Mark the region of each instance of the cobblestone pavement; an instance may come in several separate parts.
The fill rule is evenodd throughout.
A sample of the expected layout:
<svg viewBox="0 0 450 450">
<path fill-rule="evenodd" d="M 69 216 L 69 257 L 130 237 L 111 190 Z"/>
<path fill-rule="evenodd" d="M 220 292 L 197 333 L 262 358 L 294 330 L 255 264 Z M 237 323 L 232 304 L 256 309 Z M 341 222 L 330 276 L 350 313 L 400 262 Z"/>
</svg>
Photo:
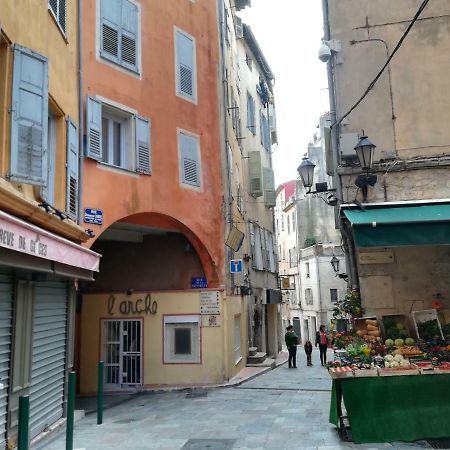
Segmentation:
<svg viewBox="0 0 450 450">
<path fill-rule="evenodd" d="M 326 370 L 318 362 L 318 351 L 313 354 L 314 367 L 306 367 L 303 349 L 299 347 L 298 369 L 290 369 L 285 365 L 246 382 L 238 387 L 194 391 L 190 394 L 183 392 L 146 393 L 105 411 L 103 425 L 97 426 L 95 414 L 88 416 L 76 424 L 75 431 L 74 449 L 95 450 L 139 450 L 150 449 L 167 450 L 190 449 L 202 450 L 208 449 L 321 450 L 359 449 L 363 450 L 388 449 L 406 449 L 429 448 L 425 442 L 360 445 L 341 442 L 334 427 L 328 423 L 331 382 Z M 63 432 L 52 441 L 37 448 L 51 450 L 65 450 L 65 436 Z"/>
</svg>

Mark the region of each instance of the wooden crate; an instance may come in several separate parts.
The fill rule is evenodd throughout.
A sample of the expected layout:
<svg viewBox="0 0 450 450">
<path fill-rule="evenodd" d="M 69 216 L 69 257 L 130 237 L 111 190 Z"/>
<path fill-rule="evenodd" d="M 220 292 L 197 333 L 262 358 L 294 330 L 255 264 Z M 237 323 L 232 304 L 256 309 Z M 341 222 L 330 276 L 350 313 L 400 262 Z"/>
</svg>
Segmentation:
<svg viewBox="0 0 450 450">
<path fill-rule="evenodd" d="M 431 320 L 436 320 L 441 339 L 445 338 L 444 337 L 442 331 L 441 325 L 438 316 L 437 311 L 433 309 L 430 310 L 428 310 L 416 311 L 412 312 L 413 322 L 414 320 L 415 329 L 419 338 L 421 338 L 418 328 L 417 324 L 422 323 Z"/>
<path fill-rule="evenodd" d="M 415 375 L 419 375 L 420 373 L 419 369 L 417 369 L 411 366 L 412 367 L 408 369 L 404 368 L 379 368 L 378 371 L 379 376 L 396 376 Z"/>
<path fill-rule="evenodd" d="M 381 336 L 379 337 L 382 337 L 382 332 L 379 318 L 375 316 L 368 316 L 360 318 L 356 318 L 354 322 L 355 326 L 355 330 L 358 331 L 366 330 L 367 325 L 366 325 L 365 321 L 368 319 L 377 321 Z"/>
<path fill-rule="evenodd" d="M 390 338 L 394 340 L 397 338 L 389 335 L 388 330 L 389 332 L 389 327 L 385 326 L 388 321 L 395 321 L 395 323 L 402 323 L 408 335 L 400 338 L 405 339 L 411 337 L 416 340 L 417 338 L 417 333 L 411 318 L 409 315 L 401 314 L 386 314 L 381 317 L 381 327 L 382 333 L 384 340 Z"/>
<path fill-rule="evenodd" d="M 354 376 L 355 378 L 366 377 L 371 377 L 378 376 L 378 369 L 376 368 L 372 368 L 374 369 L 355 369 L 354 372 Z"/>
</svg>

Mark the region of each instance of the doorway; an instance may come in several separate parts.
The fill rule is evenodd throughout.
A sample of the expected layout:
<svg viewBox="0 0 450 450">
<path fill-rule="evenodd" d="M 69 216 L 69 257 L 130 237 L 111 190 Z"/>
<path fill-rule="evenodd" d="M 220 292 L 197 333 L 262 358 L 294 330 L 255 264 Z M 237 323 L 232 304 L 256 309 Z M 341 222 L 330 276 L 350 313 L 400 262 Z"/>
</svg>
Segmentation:
<svg viewBox="0 0 450 450">
<path fill-rule="evenodd" d="M 104 375 L 105 389 L 113 390 L 131 388 L 137 387 L 142 385 L 142 320 L 103 320 L 102 346 L 103 358 L 105 362 L 105 370 Z"/>
</svg>

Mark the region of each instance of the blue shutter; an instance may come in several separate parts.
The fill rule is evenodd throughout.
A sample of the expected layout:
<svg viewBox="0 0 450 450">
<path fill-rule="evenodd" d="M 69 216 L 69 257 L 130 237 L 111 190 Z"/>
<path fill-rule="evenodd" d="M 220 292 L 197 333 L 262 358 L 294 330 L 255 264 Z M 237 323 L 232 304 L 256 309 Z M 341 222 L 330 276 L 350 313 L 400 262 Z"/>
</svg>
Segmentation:
<svg viewBox="0 0 450 450">
<path fill-rule="evenodd" d="M 120 57 L 120 51 L 119 47 L 122 19 L 122 0 L 101 0 L 101 41 L 100 52 L 101 56 L 117 63 L 119 63 Z"/>
<path fill-rule="evenodd" d="M 136 5 L 127 0 L 122 0 L 122 14 L 120 44 L 120 57 L 122 65 L 133 70 L 137 70 L 138 66 L 137 55 L 138 22 L 138 10 Z"/>
<path fill-rule="evenodd" d="M 86 106 L 87 116 L 87 143 L 86 156 L 87 156 L 98 161 L 102 161 L 102 106 L 100 101 L 92 97 L 88 97 Z"/>
<path fill-rule="evenodd" d="M 151 128 L 149 119 L 137 116 L 136 119 L 136 167 L 138 172 L 146 174 L 151 174 Z"/>
<path fill-rule="evenodd" d="M 77 127 L 70 118 L 67 121 L 67 176 L 66 183 L 67 181 L 66 202 L 66 210 L 70 217 L 76 220 L 78 215 L 78 200 L 79 178 L 79 156 L 78 133 Z"/>
<path fill-rule="evenodd" d="M 180 31 L 176 31 L 176 53 L 177 87 L 177 93 L 192 100 L 196 99 L 196 86 L 195 76 L 196 78 L 194 63 L 195 59 L 194 48 L 194 43 L 192 39 Z"/>
<path fill-rule="evenodd" d="M 180 159 L 182 179 L 181 183 L 199 187 L 200 183 L 199 154 L 198 141 L 196 137 L 182 133 L 179 133 Z"/>
<path fill-rule="evenodd" d="M 43 186 L 47 185 L 48 169 L 47 139 L 48 127 L 48 63 L 47 58 L 21 46 L 15 45 L 14 50 L 14 67 L 13 71 L 11 137 L 11 179 Z"/>
</svg>

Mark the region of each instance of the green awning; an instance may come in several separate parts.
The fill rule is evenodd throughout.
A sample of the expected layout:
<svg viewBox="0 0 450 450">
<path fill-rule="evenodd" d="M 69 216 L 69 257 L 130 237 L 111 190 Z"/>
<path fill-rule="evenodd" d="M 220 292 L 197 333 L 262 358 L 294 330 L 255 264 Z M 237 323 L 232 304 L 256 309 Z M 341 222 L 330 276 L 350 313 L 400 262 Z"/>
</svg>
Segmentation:
<svg viewBox="0 0 450 450">
<path fill-rule="evenodd" d="M 429 204 L 418 206 L 398 206 L 368 209 L 364 210 L 359 209 L 343 210 L 345 215 L 351 223 L 354 231 L 356 247 L 385 247 L 415 245 L 439 245 L 450 244 L 450 204 Z"/>
</svg>

